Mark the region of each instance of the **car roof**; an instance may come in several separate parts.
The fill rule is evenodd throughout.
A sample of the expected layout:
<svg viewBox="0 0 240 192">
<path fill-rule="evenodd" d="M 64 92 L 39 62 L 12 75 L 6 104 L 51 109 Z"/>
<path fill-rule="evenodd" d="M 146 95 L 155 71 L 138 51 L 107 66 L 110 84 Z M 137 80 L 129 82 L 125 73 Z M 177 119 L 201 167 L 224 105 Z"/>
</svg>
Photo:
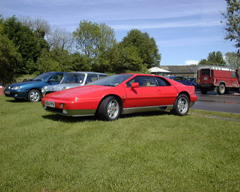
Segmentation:
<svg viewBox="0 0 240 192">
<path fill-rule="evenodd" d="M 97 74 L 102 75 L 106 75 L 108 74 L 98 72 L 94 72 L 84 71 L 76 71 L 72 72 L 68 72 L 65 74 Z"/>
</svg>

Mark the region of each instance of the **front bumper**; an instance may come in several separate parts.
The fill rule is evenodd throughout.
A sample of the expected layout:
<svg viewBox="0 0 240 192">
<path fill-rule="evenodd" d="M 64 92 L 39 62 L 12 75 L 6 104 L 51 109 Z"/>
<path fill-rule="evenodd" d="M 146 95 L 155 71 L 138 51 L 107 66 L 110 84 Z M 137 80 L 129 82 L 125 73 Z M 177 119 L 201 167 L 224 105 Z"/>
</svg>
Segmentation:
<svg viewBox="0 0 240 192">
<path fill-rule="evenodd" d="M 54 108 L 43 106 L 44 109 L 49 112 L 59 114 L 65 116 L 79 117 L 84 116 L 94 116 L 96 111 L 95 109 L 84 109 L 72 110 L 66 109 Z"/>
<path fill-rule="evenodd" d="M 10 97 L 22 99 L 27 98 L 27 92 L 23 90 L 12 90 L 6 89 L 5 88 L 4 93 L 6 97 Z"/>
</svg>

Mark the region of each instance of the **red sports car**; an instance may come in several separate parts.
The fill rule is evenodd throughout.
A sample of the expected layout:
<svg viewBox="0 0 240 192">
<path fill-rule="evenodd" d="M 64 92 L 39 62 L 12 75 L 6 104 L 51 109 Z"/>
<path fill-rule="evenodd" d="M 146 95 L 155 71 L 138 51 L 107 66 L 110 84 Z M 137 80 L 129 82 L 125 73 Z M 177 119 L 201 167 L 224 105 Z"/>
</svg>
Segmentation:
<svg viewBox="0 0 240 192">
<path fill-rule="evenodd" d="M 187 114 L 191 106 L 196 102 L 197 98 L 194 86 L 186 86 L 173 80 L 161 76 L 146 74 L 119 74 L 117 75 L 113 75 L 91 83 L 85 86 L 60 91 L 46 95 L 42 100 L 42 104 L 45 110 L 58 114 L 69 116 L 93 116 L 95 115 L 101 119 L 106 120 L 116 120 L 122 114 L 126 114 L 142 112 L 169 110 L 175 114 L 182 116 Z"/>
</svg>

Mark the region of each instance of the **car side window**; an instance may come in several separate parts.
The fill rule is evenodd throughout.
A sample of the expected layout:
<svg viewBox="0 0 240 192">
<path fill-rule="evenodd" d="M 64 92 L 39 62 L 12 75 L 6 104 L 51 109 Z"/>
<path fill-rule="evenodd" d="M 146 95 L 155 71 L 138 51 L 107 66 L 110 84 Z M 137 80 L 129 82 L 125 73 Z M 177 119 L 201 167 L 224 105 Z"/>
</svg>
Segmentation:
<svg viewBox="0 0 240 192">
<path fill-rule="evenodd" d="M 156 78 L 159 85 L 160 86 L 170 86 L 170 83 L 166 80 L 162 78 L 157 78 L 159 77 Z"/>
<path fill-rule="evenodd" d="M 77 83 L 83 83 L 84 77 L 84 75 L 77 75 Z"/>
<path fill-rule="evenodd" d="M 108 76 L 104 75 L 99 75 L 99 79 L 102 79 Z"/>
<path fill-rule="evenodd" d="M 93 82 L 94 81 L 98 80 L 98 78 L 96 74 L 89 74 L 87 77 L 86 84 L 89 83 Z"/>
<path fill-rule="evenodd" d="M 139 84 L 138 77 L 136 77 L 134 78 L 128 82 L 126 83 L 127 87 L 131 87 L 131 84 L 134 83 L 138 82 Z"/>
<path fill-rule="evenodd" d="M 61 78 L 62 80 L 63 74 L 64 73 L 58 73 L 54 74 L 51 78 L 51 81 L 54 82 L 60 82 Z"/>
<path fill-rule="evenodd" d="M 148 87 L 157 86 L 156 82 L 154 77 L 148 76 L 138 76 L 134 78 L 128 82 L 127 83 L 127 87 L 131 87 L 131 84 L 134 83 L 138 82 L 139 83 L 139 87 Z"/>
<path fill-rule="evenodd" d="M 232 74 L 232 78 L 236 78 L 237 77 L 235 72 L 230 73 Z"/>
</svg>

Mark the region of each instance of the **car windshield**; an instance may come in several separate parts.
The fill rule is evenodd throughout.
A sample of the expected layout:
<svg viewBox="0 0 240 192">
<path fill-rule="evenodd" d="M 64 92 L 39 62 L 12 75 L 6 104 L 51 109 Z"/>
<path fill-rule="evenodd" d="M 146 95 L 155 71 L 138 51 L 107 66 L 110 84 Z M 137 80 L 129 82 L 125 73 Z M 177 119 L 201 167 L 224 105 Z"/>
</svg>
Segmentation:
<svg viewBox="0 0 240 192">
<path fill-rule="evenodd" d="M 86 74 L 67 74 L 67 76 L 66 74 L 61 82 L 61 84 L 70 83 L 81 83 L 79 84 L 83 83 L 83 82 L 85 75 Z"/>
<path fill-rule="evenodd" d="M 38 76 L 33 79 L 35 81 L 41 81 L 47 78 L 52 74 L 54 73 L 52 72 L 47 72 L 49 73 L 45 73 Z"/>
<path fill-rule="evenodd" d="M 100 80 L 98 80 L 88 84 L 89 85 L 96 85 L 111 86 L 115 87 L 116 86 L 120 84 L 124 81 L 131 77 L 133 75 L 129 74 L 120 74 L 118 75 L 113 75 Z"/>
</svg>

